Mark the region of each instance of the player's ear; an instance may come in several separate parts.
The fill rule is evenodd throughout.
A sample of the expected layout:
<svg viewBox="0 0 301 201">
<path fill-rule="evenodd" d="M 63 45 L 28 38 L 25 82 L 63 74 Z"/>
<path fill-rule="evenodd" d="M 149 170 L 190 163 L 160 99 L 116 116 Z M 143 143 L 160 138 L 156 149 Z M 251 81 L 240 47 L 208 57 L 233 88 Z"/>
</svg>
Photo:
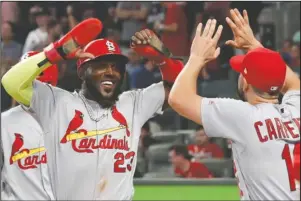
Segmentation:
<svg viewBox="0 0 301 201">
<path fill-rule="evenodd" d="M 250 86 L 244 77 L 242 77 L 242 88 L 243 92 L 245 92 L 249 90 Z"/>
</svg>

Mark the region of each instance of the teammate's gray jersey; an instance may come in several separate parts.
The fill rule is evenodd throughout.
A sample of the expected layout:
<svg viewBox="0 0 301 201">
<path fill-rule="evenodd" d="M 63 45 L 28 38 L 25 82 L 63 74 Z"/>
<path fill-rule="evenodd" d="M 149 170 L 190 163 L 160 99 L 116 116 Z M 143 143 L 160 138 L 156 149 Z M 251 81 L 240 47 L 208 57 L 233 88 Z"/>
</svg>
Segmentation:
<svg viewBox="0 0 301 201">
<path fill-rule="evenodd" d="M 120 95 L 116 105 L 109 109 L 103 109 L 96 102 L 85 99 L 81 94 L 76 92 L 70 93 L 61 89 L 47 85 L 38 81 L 34 81 L 34 92 L 31 104 L 31 108 L 35 113 L 41 123 L 43 129 L 46 133 L 45 138 L 45 144 L 48 151 L 48 163 L 52 187 L 56 199 L 61 200 L 128 200 L 132 198 L 134 192 L 133 185 L 133 177 L 136 166 L 138 143 L 142 125 L 155 114 L 161 112 L 165 97 L 164 87 L 162 83 L 155 84 L 145 89 L 126 92 Z"/>
<path fill-rule="evenodd" d="M 292 166 L 293 160 L 293 151 L 296 143 L 300 143 L 300 91 L 290 91 L 284 95 L 283 100 L 281 105 L 264 103 L 256 105 L 251 105 L 248 103 L 232 99 L 204 98 L 202 102 L 202 120 L 206 134 L 211 137 L 222 137 L 230 139 L 232 143 L 233 158 L 237 170 L 236 173 L 242 193 L 241 200 L 300 200 L 300 190 L 299 183 L 294 179 Z"/>
<path fill-rule="evenodd" d="M 1 196 L 2 200 L 48 200 L 53 199 L 51 188 L 48 177 L 46 164 L 47 160 L 46 154 L 46 150 L 44 146 L 43 135 L 43 131 L 38 123 L 31 114 L 25 111 L 21 106 L 17 106 L 1 114 L 1 142 L 4 158 L 1 179 Z"/>
</svg>

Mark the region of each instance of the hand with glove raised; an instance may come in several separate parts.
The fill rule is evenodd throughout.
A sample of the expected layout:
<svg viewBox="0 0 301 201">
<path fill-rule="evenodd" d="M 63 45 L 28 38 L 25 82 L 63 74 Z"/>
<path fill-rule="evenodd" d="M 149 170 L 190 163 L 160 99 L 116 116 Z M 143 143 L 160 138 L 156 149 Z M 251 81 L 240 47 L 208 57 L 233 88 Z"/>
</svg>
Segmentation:
<svg viewBox="0 0 301 201">
<path fill-rule="evenodd" d="M 171 57 L 173 57 L 173 56 L 171 52 L 166 48 L 162 42 L 156 35 L 154 32 L 148 29 L 144 29 L 144 30 L 137 32 L 136 32 L 134 36 L 132 36 L 131 48 L 136 51 L 138 55 L 148 58 L 150 60 L 155 62 L 155 64 L 159 66 L 162 76 L 163 80 L 168 82 L 169 83 L 173 83 L 175 80 L 177 76 L 183 68 L 183 63 L 179 60 Z"/>
<path fill-rule="evenodd" d="M 145 29 L 138 32 L 137 31 L 133 37 L 132 35 L 131 48 L 133 49 L 141 56 L 145 57 L 156 62 L 157 63 L 161 63 L 167 56 L 167 58 L 171 58 L 173 56 L 171 52 L 166 48 L 162 42 L 153 31 L 148 29 Z"/>
<path fill-rule="evenodd" d="M 94 57 L 91 55 L 87 55 L 87 53 L 82 53 L 81 47 L 82 48 L 87 44 L 98 36 L 101 32 L 103 28 L 102 22 L 95 18 L 90 18 L 83 21 L 76 26 L 58 41 L 51 44 L 44 49 L 44 52 L 49 62 L 53 64 L 58 62 L 62 60 L 77 58 L 88 57 Z"/>
</svg>

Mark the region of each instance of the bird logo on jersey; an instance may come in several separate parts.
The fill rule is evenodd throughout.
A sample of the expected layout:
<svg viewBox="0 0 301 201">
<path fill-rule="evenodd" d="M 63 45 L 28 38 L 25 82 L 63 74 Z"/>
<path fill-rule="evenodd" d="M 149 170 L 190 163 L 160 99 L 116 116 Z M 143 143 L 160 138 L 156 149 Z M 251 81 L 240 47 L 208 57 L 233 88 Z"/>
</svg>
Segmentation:
<svg viewBox="0 0 301 201">
<path fill-rule="evenodd" d="M 38 153 L 43 152 L 46 150 L 44 147 L 41 147 L 30 149 L 25 148 L 21 149 L 23 147 L 24 143 L 24 138 L 21 134 L 17 133 L 15 133 L 15 139 L 12 145 L 11 155 L 10 158 L 10 165 L 17 161 L 19 168 L 23 170 L 32 169 L 37 168 L 37 165 L 44 163 L 47 163 L 46 151 L 40 158 L 38 154 Z"/>
<path fill-rule="evenodd" d="M 80 128 L 84 121 L 84 116 L 82 112 L 78 110 L 75 110 L 74 115 L 69 124 L 63 137 L 59 143 L 64 144 L 71 141 L 73 150 L 80 153 L 94 153 L 92 149 L 112 149 L 129 150 L 128 143 L 126 136 L 129 137 L 130 133 L 127 122 L 124 116 L 117 110 L 116 106 L 113 106 L 111 112 L 113 119 L 120 124 L 116 127 L 100 130 L 96 130 L 88 131 L 84 128 Z M 115 139 L 110 135 L 108 134 L 125 128 L 126 134 L 123 139 Z M 95 135 L 106 135 L 98 142 L 96 142 Z M 79 143 L 76 141 L 79 140 Z"/>
<path fill-rule="evenodd" d="M 87 134 L 86 130 L 82 129 L 81 129 L 77 131 L 78 128 L 83 124 L 83 120 L 84 116 L 81 111 L 75 110 L 75 113 L 73 118 L 70 122 L 67 129 L 65 134 L 63 138 L 61 139 L 61 143 L 65 143 L 67 142 L 67 138 L 71 132 L 81 133 L 82 131 L 85 134 Z"/>
</svg>

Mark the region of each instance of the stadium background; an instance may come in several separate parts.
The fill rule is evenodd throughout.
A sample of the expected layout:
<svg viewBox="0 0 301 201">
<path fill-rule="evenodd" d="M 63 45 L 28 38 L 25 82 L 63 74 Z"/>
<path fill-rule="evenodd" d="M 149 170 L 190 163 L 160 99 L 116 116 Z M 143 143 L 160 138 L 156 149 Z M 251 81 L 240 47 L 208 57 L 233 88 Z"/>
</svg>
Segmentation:
<svg viewBox="0 0 301 201">
<path fill-rule="evenodd" d="M 177 56 L 182 57 L 185 62 L 189 53 L 189 48 L 196 24 L 214 16 L 220 23 L 225 24 L 225 19 L 230 8 L 247 9 L 252 27 L 257 37 L 266 47 L 280 51 L 286 61 L 294 71 L 300 74 L 300 2 L 231 2 L 227 1 L 217 2 L 171 2 L 167 3 L 153 2 L 94 2 L 1 2 L 1 77 L 11 66 L 15 64 L 24 51 L 33 50 L 41 50 L 51 42 L 56 40 L 82 20 L 89 17 L 97 17 L 104 23 L 104 29 L 99 38 L 106 37 L 116 41 L 120 44 L 124 53 L 131 59 L 127 67 L 127 78 L 124 83 L 124 90 L 127 90 L 146 87 L 161 80 L 160 73 L 149 61 L 140 58 L 128 48 L 130 37 L 134 32 L 147 27 L 155 30 L 170 50 Z M 173 144 L 190 144 L 194 142 L 193 136 L 197 125 L 190 121 L 181 117 L 169 108 L 163 116 L 156 117 L 149 122 L 152 141 L 161 142 L 148 145 L 141 145 L 141 152 L 138 161 L 135 185 L 136 189 L 135 200 L 234 200 L 239 198 L 239 193 L 234 176 L 231 158 L 231 147 L 225 139 L 209 139 L 220 146 L 224 153 L 224 159 L 211 159 L 202 162 L 214 173 L 214 179 L 204 179 L 190 180 L 176 177 L 173 173 L 168 157 L 168 147 Z M 222 54 L 218 60 L 209 64 L 203 72 L 198 85 L 198 92 L 207 97 L 227 97 L 236 98 L 236 88 L 237 74 L 230 70 L 228 61 L 231 56 L 243 53 L 223 45 L 224 41 L 232 37 L 231 33 L 226 27 L 221 40 Z M 58 86 L 70 91 L 80 87 L 80 81 L 77 76 L 75 61 L 67 61 L 59 64 L 60 74 Z M 1 112 L 5 111 L 16 104 L 1 87 Z M 122 17 L 122 10 L 138 11 L 137 17 Z M 169 25 L 175 23 L 179 27 L 175 29 Z M 37 18 L 41 19 L 37 25 Z M 173 30 L 167 32 L 166 28 Z M 47 20 L 42 17 L 47 15 Z"/>
</svg>

